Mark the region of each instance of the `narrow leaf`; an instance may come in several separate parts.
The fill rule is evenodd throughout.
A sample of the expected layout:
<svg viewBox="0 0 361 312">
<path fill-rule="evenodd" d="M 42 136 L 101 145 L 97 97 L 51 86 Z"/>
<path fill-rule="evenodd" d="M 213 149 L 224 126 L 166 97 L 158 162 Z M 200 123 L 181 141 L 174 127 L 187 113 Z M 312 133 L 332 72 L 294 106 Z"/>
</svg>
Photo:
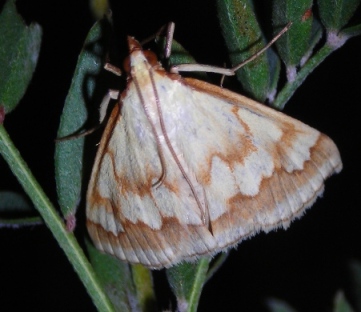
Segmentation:
<svg viewBox="0 0 361 312">
<path fill-rule="evenodd" d="M 288 0 L 275 0 L 273 3 L 273 23 L 275 27 L 274 33 L 276 33 L 289 22 L 292 22 L 292 26 L 276 43 L 280 57 L 286 65 L 288 67 L 296 67 L 309 49 L 310 38 L 311 36 L 313 16 L 312 15 L 312 0 L 302 0 L 298 1 Z"/>
<path fill-rule="evenodd" d="M 342 30 L 342 34 L 348 38 L 361 35 L 361 24 L 359 24 L 357 25 L 348 27 Z"/>
<path fill-rule="evenodd" d="M 78 61 L 68 94 L 65 102 L 58 131 L 58 138 L 62 138 L 71 135 L 79 133 L 83 129 L 88 117 L 88 105 L 94 101 L 99 107 L 101 100 L 96 92 L 96 79 L 102 69 L 102 57 L 104 53 L 106 26 L 106 21 L 103 20 L 96 23 L 91 29 L 88 34 L 81 52 L 79 56 Z M 81 196 L 83 172 L 84 142 L 84 137 L 57 142 L 55 152 L 55 175 L 57 187 L 58 200 L 63 215 L 67 218 L 74 216 L 77 207 Z M 103 95 L 107 92 L 104 90 Z"/>
<path fill-rule="evenodd" d="M 183 312 L 190 312 L 197 311 L 197 308 L 202 288 L 206 280 L 209 264 L 209 258 L 200 258 L 197 262 L 193 263 L 184 262 L 180 264 L 170 268 L 166 272 L 168 281 L 177 299 L 178 311 Z"/>
<path fill-rule="evenodd" d="M 32 226 L 39 225 L 43 224 L 41 217 L 25 217 L 23 218 L 0 218 L 0 227 L 17 229 L 21 227 Z"/>
<path fill-rule="evenodd" d="M 160 58 L 166 62 L 165 67 L 169 69 L 173 66 L 183 64 L 193 64 L 197 63 L 196 61 L 184 47 L 173 38 L 172 43 L 171 54 L 168 60 L 164 60 L 164 53 L 166 42 L 166 38 L 161 36 L 157 42 Z M 198 79 L 207 80 L 207 75 L 203 72 L 188 72 L 190 76 Z M 181 72 L 180 73 L 181 75 L 185 75 Z"/>
<path fill-rule="evenodd" d="M 96 20 L 100 20 L 101 19 L 106 15 L 110 14 L 110 8 L 109 1 L 107 0 L 89 0 L 90 9 L 93 16 Z"/>
<path fill-rule="evenodd" d="M 197 62 L 182 45 L 175 40 L 173 40 L 172 43 L 172 48 L 169 63 L 170 66 L 181 64 L 192 64 Z"/>
<path fill-rule="evenodd" d="M 338 291 L 335 297 L 334 302 L 334 312 L 355 312 L 347 301 L 342 291 Z"/>
<path fill-rule="evenodd" d="M 96 273 L 105 292 L 106 292 L 116 311 L 140 311 L 135 288 L 132 278 L 132 273 L 129 264 L 120 261 L 114 257 L 99 251 L 88 241 L 86 241 L 86 245 L 93 268 Z"/>
<path fill-rule="evenodd" d="M 0 104 L 4 106 L 6 114 L 14 109 L 24 95 L 33 75 L 38 59 L 40 49 L 42 30 L 38 24 L 34 23 L 27 26 L 17 12 L 15 4 L 15 0 L 7 0 L 0 15 L 0 27 L 1 31 L 0 42 L 0 66 L 1 70 L 0 79 Z"/>
<path fill-rule="evenodd" d="M 321 39 L 323 34 L 323 30 L 320 22 L 315 18 L 313 20 L 311 34 L 309 42 L 308 49 L 302 58 L 299 64 L 301 68 L 308 60 L 312 55 L 315 47 L 318 42 L 319 44 L 320 39 Z"/>
<path fill-rule="evenodd" d="M 207 283 L 218 270 L 223 264 L 227 259 L 229 255 L 229 252 L 221 252 L 223 253 L 219 253 L 215 258 L 213 258 L 211 263 L 209 267 L 209 269 L 207 273 L 206 281 Z"/>
<path fill-rule="evenodd" d="M 153 284 L 153 279 L 151 270 L 147 268 L 140 264 L 131 266 L 133 278 L 133 281 L 135 285 L 136 293 L 140 308 L 140 310 L 146 312 L 155 311 L 156 305 L 156 301 Z"/>
<path fill-rule="evenodd" d="M 296 310 L 292 308 L 289 304 L 284 301 L 274 298 L 269 298 L 268 300 L 267 298 L 266 304 L 270 312 L 296 312 Z"/>
<path fill-rule="evenodd" d="M 338 31 L 342 29 L 348 22 L 351 18 L 355 12 L 361 1 L 359 0 L 318 0 L 319 12 L 321 19 L 321 21 L 328 31 Z"/>
<path fill-rule="evenodd" d="M 352 260 L 349 264 L 349 272 L 351 288 L 353 301 L 354 301 L 355 305 L 357 311 L 361 311 L 361 262 L 356 260 Z"/>
<path fill-rule="evenodd" d="M 32 206 L 28 201 L 23 194 L 18 193 L 10 191 L 0 191 L 0 212 L 3 213 L 12 213 L 35 212 L 34 208 Z"/>
<path fill-rule="evenodd" d="M 42 220 L 40 216 L 34 216 L 36 213 L 36 211 L 24 195 L 17 193 L 9 191 L 0 191 L 0 227 L 8 227 L 17 228 L 21 226 L 30 226 L 40 224 L 42 224 Z"/>
<path fill-rule="evenodd" d="M 218 0 L 217 4 L 219 20 L 229 53 L 229 56 L 233 66 L 237 65 L 255 54 L 264 47 L 267 43 L 257 21 L 252 0 Z M 275 80 L 274 75 L 271 71 L 270 62 L 269 58 L 274 57 L 273 62 L 278 62 L 274 55 L 272 55 L 270 49 L 248 64 L 237 71 L 237 78 L 242 84 L 246 92 L 259 101 L 264 102 L 270 92 L 270 86 L 275 84 Z M 276 69 L 277 65 L 272 67 Z"/>
</svg>

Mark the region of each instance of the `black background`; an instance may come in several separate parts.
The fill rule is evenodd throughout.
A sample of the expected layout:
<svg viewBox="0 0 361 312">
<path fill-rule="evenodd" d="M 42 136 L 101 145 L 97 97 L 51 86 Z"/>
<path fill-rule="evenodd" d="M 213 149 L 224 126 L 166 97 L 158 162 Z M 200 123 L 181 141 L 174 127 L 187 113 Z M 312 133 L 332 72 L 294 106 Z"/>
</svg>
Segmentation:
<svg viewBox="0 0 361 312">
<path fill-rule="evenodd" d="M 286 106 L 286 113 L 328 134 L 338 145 L 344 164 L 342 173 L 327 180 L 325 194 L 302 219 L 294 222 L 287 231 L 280 230 L 266 235 L 261 234 L 239 245 L 237 250 L 232 250 L 226 263 L 205 287 L 201 299 L 199 311 L 265 311 L 265 298 L 274 297 L 286 300 L 299 311 L 331 311 L 333 298 L 337 289 L 344 289 L 348 298 L 352 301 L 347 264 L 352 259 L 361 259 L 360 233 L 361 207 L 359 178 L 361 173 L 360 97 L 361 83 L 361 38 L 353 38 L 343 47 L 334 53 L 312 73 Z M 5 118 L 5 126 L 22 155 L 52 201 L 56 202 L 53 159 L 54 151 L 54 141 L 64 101 L 82 44 L 93 22 L 86 1 L 62 1 L 18 0 L 18 9 L 28 22 L 35 21 L 43 27 L 43 39 L 39 61 L 34 77 L 25 95 L 17 109 Z M 49 231 L 44 225 L 30 228 L 0 230 L 0 311 L 28 310 L 41 311 L 96 311 L 90 299 L 66 258 Z M 125 36 L 129 34 L 141 39 L 153 33 L 162 25 L 173 19 L 176 24 L 175 38 L 201 63 L 222 65 L 227 56 L 217 19 L 214 1 L 136 1 L 126 4 L 121 1 L 113 2 L 113 15 L 119 36 L 119 46 L 123 47 L 120 58 L 126 55 Z M 1 189 L 22 191 L 4 161 L 0 158 Z M 156 273 L 157 292 L 162 309 L 170 308 L 170 293 L 163 289 L 163 273 Z"/>
</svg>

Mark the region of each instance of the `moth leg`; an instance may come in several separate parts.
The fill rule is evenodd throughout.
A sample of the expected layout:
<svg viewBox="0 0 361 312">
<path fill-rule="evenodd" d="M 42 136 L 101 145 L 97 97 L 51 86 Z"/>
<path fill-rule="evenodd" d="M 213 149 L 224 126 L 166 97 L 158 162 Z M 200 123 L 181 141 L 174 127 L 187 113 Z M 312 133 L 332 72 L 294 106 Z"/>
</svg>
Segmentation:
<svg viewBox="0 0 361 312">
<path fill-rule="evenodd" d="M 121 69 L 107 62 L 106 64 L 105 62 L 104 69 L 118 76 L 121 76 Z"/>
<path fill-rule="evenodd" d="M 104 121 L 109 103 L 111 99 L 117 100 L 116 99 L 118 98 L 119 94 L 119 90 L 117 90 L 109 89 L 107 93 L 104 97 L 100 105 L 99 110 L 99 120 L 101 125 L 103 121 Z M 118 76 L 121 76 L 121 69 L 107 62 L 106 62 L 104 66 L 104 69 Z"/>
<path fill-rule="evenodd" d="M 79 134 L 73 134 L 59 138 L 55 139 L 55 142 L 60 142 L 78 138 L 83 137 L 92 133 L 100 127 L 105 118 L 108 106 L 109 103 L 111 99 L 117 99 L 119 95 L 119 91 L 115 90 L 108 90 L 107 94 L 104 97 L 100 105 L 99 112 L 99 125 L 95 126 L 90 129 Z"/>
<path fill-rule="evenodd" d="M 194 72 L 192 71 L 207 72 L 218 73 L 226 76 L 230 76 L 235 75 L 235 72 L 239 69 L 255 59 L 261 54 L 263 53 L 288 30 L 291 26 L 292 22 L 289 22 L 268 44 L 252 56 L 247 59 L 241 63 L 229 69 L 215 66 L 208 65 L 194 64 L 182 64 L 173 66 L 170 70 L 171 73 L 178 73 L 181 71 Z"/>
<path fill-rule="evenodd" d="M 88 130 L 79 134 L 74 134 L 59 138 L 55 139 L 56 142 L 59 142 L 77 138 L 83 137 L 94 132 L 96 130 L 101 126 L 105 118 L 108 106 L 111 99 L 117 99 L 119 95 L 119 91 L 110 89 L 104 97 L 100 105 L 99 110 L 99 125 L 95 126 Z M 104 69 L 120 77 L 122 72 L 121 72 L 120 68 L 117 67 L 107 62 L 106 62 L 104 66 Z M 0 108 L 0 124 L 1 122 L 1 106 Z"/>
<path fill-rule="evenodd" d="M 104 121 L 106 114 L 107 110 L 110 100 L 114 99 L 114 100 L 118 99 L 119 94 L 119 90 L 117 90 L 109 89 L 107 93 L 104 97 L 100 105 L 99 112 L 99 120 L 100 124 Z"/>
</svg>

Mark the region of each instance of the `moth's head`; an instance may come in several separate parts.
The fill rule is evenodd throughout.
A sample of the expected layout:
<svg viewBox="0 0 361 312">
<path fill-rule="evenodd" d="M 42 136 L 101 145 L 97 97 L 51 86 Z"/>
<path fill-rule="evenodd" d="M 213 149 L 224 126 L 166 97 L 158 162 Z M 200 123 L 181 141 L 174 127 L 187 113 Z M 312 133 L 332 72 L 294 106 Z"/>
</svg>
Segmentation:
<svg viewBox="0 0 361 312">
<path fill-rule="evenodd" d="M 147 50 L 143 51 L 141 46 L 139 42 L 132 37 L 128 36 L 129 56 L 124 60 L 123 67 L 126 72 L 130 75 L 135 69 L 138 71 L 142 69 L 143 67 L 146 68 L 152 67 L 159 66 L 158 60 L 156 54 L 151 51 Z"/>
</svg>

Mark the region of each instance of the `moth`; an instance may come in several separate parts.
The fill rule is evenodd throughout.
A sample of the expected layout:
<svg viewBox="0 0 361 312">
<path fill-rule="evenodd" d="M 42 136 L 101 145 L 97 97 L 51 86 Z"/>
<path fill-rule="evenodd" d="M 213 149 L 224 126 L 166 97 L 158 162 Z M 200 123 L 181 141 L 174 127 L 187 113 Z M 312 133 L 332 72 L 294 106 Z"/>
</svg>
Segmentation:
<svg viewBox="0 0 361 312">
<path fill-rule="evenodd" d="M 139 263 L 154 269 L 172 266 L 182 261 L 193 261 L 202 256 L 211 256 L 235 246 L 245 239 L 261 231 L 267 232 L 278 227 L 287 228 L 292 220 L 301 216 L 323 192 L 325 179 L 343 168 L 338 148 L 329 137 L 297 120 L 241 95 L 202 81 L 166 72 L 151 51 L 143 51 L 139 43 L 129 36 L 130 64 L 126 89 L 119 97 L 118 103 L 112 111 L 99 146 L 88 189 L 86 214 L 88 231 L 95 245 L 98 249 L 131 263 Z"/>
</svg>

